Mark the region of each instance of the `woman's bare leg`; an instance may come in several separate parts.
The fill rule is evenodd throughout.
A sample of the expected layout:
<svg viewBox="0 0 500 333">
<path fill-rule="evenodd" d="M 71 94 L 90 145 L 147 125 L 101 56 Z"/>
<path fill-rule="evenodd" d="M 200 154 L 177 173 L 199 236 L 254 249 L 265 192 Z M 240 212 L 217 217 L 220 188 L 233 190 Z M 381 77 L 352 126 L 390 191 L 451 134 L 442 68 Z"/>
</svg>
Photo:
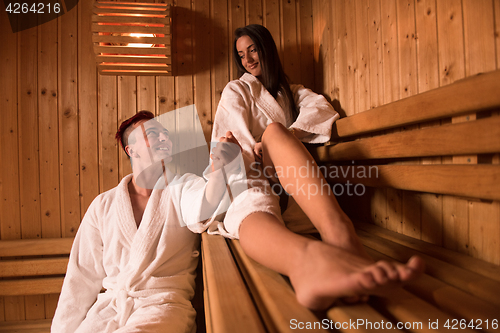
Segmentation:
<svg viewBox="0 0 500 333">
<path fill-rule="evenodd" d="M 351 221 L 339 205 L 334 195 L 314 160 L 305 147 L 284 127 L 278 123 L 272 123 L 267 128 L 262 137 L 264 170 L 274 168 L 279 176 L 279 180 L 285 191 L 293 197 L 321 234 L 323 241 L 362 256 L 368 257 L 357 236 Z"/>
<path fill-rule="evenodd" d="M 391 263 L 381 261 L 374 263 L 368 259 L 340 248 L 293 233 L 282 224 L 277 218 L 270 214 L 261 212 L 250 214 L 242 223 L 240 229 L 240 242 L 246 254 L 258 262 L 289 277 L 298 299 L 301 304 L 312 309 L 323 309 L 331 305 L 336 299 L 371 294 L 383 294 L 387 288 L 399 283 L 410 280 L 418 276 L 423 271 L 423 263 L 417 259 L 411 259 L 407 264 Z"/>
</svg>

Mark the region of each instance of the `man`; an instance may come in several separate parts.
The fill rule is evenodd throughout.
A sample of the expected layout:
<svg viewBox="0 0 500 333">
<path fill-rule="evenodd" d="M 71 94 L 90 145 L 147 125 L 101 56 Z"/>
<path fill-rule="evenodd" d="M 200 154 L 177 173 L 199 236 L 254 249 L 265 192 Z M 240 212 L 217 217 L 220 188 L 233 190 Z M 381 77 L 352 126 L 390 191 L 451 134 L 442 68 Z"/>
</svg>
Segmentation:
<svg viewBox="0 0 500 333">
<path fill-rule="evenodd" d="M 193 332 L 195 328 L 195 312 L 190 302 L 194 294 L 195 274 L 199 252 L 199 235 L 193 232 L 201 232 L 210 227 L 209 223 L 200 222 L 202 217 L 216 213 L 226 191 L 222 167 L 229 164 L 239 152 L 239 145 L 219 145 L 213 152 L 212 174 L 207 184 L 203 178 L 190 174 L 180 176 L 171 173 L 164 165 L 172 160 L 172 144 L 167 130 L 148 111 L 142 111 L 122 123 L 116 137 L 131 160 L 134 174 L 124 177 L 117 187 L 99 195 L 91 204 L 83 219 L 73 244 L 67 271 L 59 301 L 52 325 L 52 332 L 176 332 Z M 229 134 L 222 141 L 237 144 L 236 140 Z M 105 292 L 99 293 L 103 287 Z"/>
</svg>

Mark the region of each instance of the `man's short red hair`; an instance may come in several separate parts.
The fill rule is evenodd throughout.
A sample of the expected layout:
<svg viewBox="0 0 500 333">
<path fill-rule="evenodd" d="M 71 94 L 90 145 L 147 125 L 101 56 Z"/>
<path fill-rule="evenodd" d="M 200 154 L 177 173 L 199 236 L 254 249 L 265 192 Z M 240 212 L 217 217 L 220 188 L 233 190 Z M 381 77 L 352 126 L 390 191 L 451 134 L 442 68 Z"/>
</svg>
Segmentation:
<svg viewBox="0 0 500 333">
<path fill-rule="evenodd" d="M 154 114 L 152 112 L 143 110 L 126 120 L 122 122 L 115 136 L 116 140 L 118 141 L 125 152 L 125 147 L 127 144 L 127 138 L 123 137 L 127 129 L 130 126 L 135 124 L 142 120 L 149 120 L 154 118 Z"/>
</svg>

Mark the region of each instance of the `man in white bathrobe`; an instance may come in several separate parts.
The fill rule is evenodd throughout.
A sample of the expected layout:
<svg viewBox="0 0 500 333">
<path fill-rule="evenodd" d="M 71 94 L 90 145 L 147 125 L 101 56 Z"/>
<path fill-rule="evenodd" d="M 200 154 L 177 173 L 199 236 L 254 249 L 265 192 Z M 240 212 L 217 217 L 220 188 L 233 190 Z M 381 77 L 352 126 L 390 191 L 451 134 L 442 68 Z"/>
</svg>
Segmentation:
<svg viewBox="0 0 500 333">
<path fill-rule="evenodd" d="M 99 195 L 91 204 L 83 219 L 73 244 L 67 271 L 59 301 L 52 325 L 52 332 L 63 333 L 88 332 L 170 332 L 177 333 L 194 331 L 196 314 L 190 302 L 194 294 L 195 274 L 199 253 L 199 235 L 193 232 L 201 232 L 209 227 L 199 221 L 203 209 L 210 211 L 216 209 L 226 188 L 220 174 L 214 172 L 208 185 L 202 177 L 189 174 L 181 176 L 172 174 L 163 166 L 171 160 L 172 143 L 165 128 L 154 120 L 151 113 L 141 112 L 123 123 L 117 135 L 132 163 L 134 173 L 124 177 L 117 187 Z M 214 159 L 213 171 L 234 159 L 234 150 L 220 149 Z M 226 142 L 238 143 L 229 137 Z"/>
</svg>

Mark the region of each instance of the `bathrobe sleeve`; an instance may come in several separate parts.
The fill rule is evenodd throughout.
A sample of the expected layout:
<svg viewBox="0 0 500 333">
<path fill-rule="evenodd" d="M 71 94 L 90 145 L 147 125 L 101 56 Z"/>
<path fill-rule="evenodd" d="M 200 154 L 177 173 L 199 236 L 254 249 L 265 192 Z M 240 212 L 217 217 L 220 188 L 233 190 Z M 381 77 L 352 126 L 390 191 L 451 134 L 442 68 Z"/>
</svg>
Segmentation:
<svg viewBox="0 0 500 333">
<path fill-rule="evenodd" d="M 323 143 L 330 140 L 332 127 L 335 120 L 339 118 L 339 114 L 333 109 L 332 105 L 328 102 L 324 96 L 315 93 L 301 85 L 292 85 L 291 88 L 295 100 L 295 104 L 299 112 L 298 118 L 296 120 L 290 127 L 302 130 L 311 133 L 311 134 L 301 139 L 303 142 L 310 143 Z"/>
<path fill-rule="evenodd" d="M 243 84 L 237 80 L 229 83 L 224 89 L 216 112 L 212 134 L 211 142 L 219 142 L 219 138 L 226 135 L 226 131 L 230 130 L 238 141 L 242 148 L 243 158 L 247 169 L 254 160 L 253 151 L 256 141 L 253 137 L 259 137 L 250 131 L 255 127 L 256 131 L 259 127 L 253 125 L 257 123 L 257 119 L 254 119 L 251 104 L 251 96 Z M 256 115 L 259 117 L 264 118 L 264 115 Z"/>
<path fill-rule="evenodd" d="M 180 201 L 181 211 L 181 219 L 192 232 L 197 233 L 201 233 L 205 231 L 210 234 L 218 234 L 228 238 L 237 238 L 237 233 L 226 227 L 222 221 L 231 204 L 231 199 L 238 198 L 239 201 L 246 196 L 244 192 L 248 189 L 245 172 L 245 167 L 242 159 L 241 154 L 224 166 L 226 176 L 225 180 L 220 177 L 212 178 L 212 174 L 210 166 L 204 171 L 204 178 L 192 175 L 190 180 L 185 182 L 181 194 L 178 195 Z M 204 199 L 207 186 L 209 181 L 221 181 L 225 182 L 227 179 L 227 183 L 223 184 L 226 189 L 216 208 L 207 205 Z M 219 173 L 222 171 L 218 170 L 214 173 Z"/>
<path fill-rule="evenodd" d="M 88 311 L 95 301 L 102 287 L 102 281 L 105 277 L 105 273 L 102 260 L 103 256 L 103 247 L 100 233 L 98 227 L 98 223 L 99 205 L 100 197 L 98 197 L 92 202 L 83 219 L 73 243 L 67 270 L 58 304 L 52 324 L 51 331 L 59 333 L 74 333 L 85 317 Z"/>
</svg>

